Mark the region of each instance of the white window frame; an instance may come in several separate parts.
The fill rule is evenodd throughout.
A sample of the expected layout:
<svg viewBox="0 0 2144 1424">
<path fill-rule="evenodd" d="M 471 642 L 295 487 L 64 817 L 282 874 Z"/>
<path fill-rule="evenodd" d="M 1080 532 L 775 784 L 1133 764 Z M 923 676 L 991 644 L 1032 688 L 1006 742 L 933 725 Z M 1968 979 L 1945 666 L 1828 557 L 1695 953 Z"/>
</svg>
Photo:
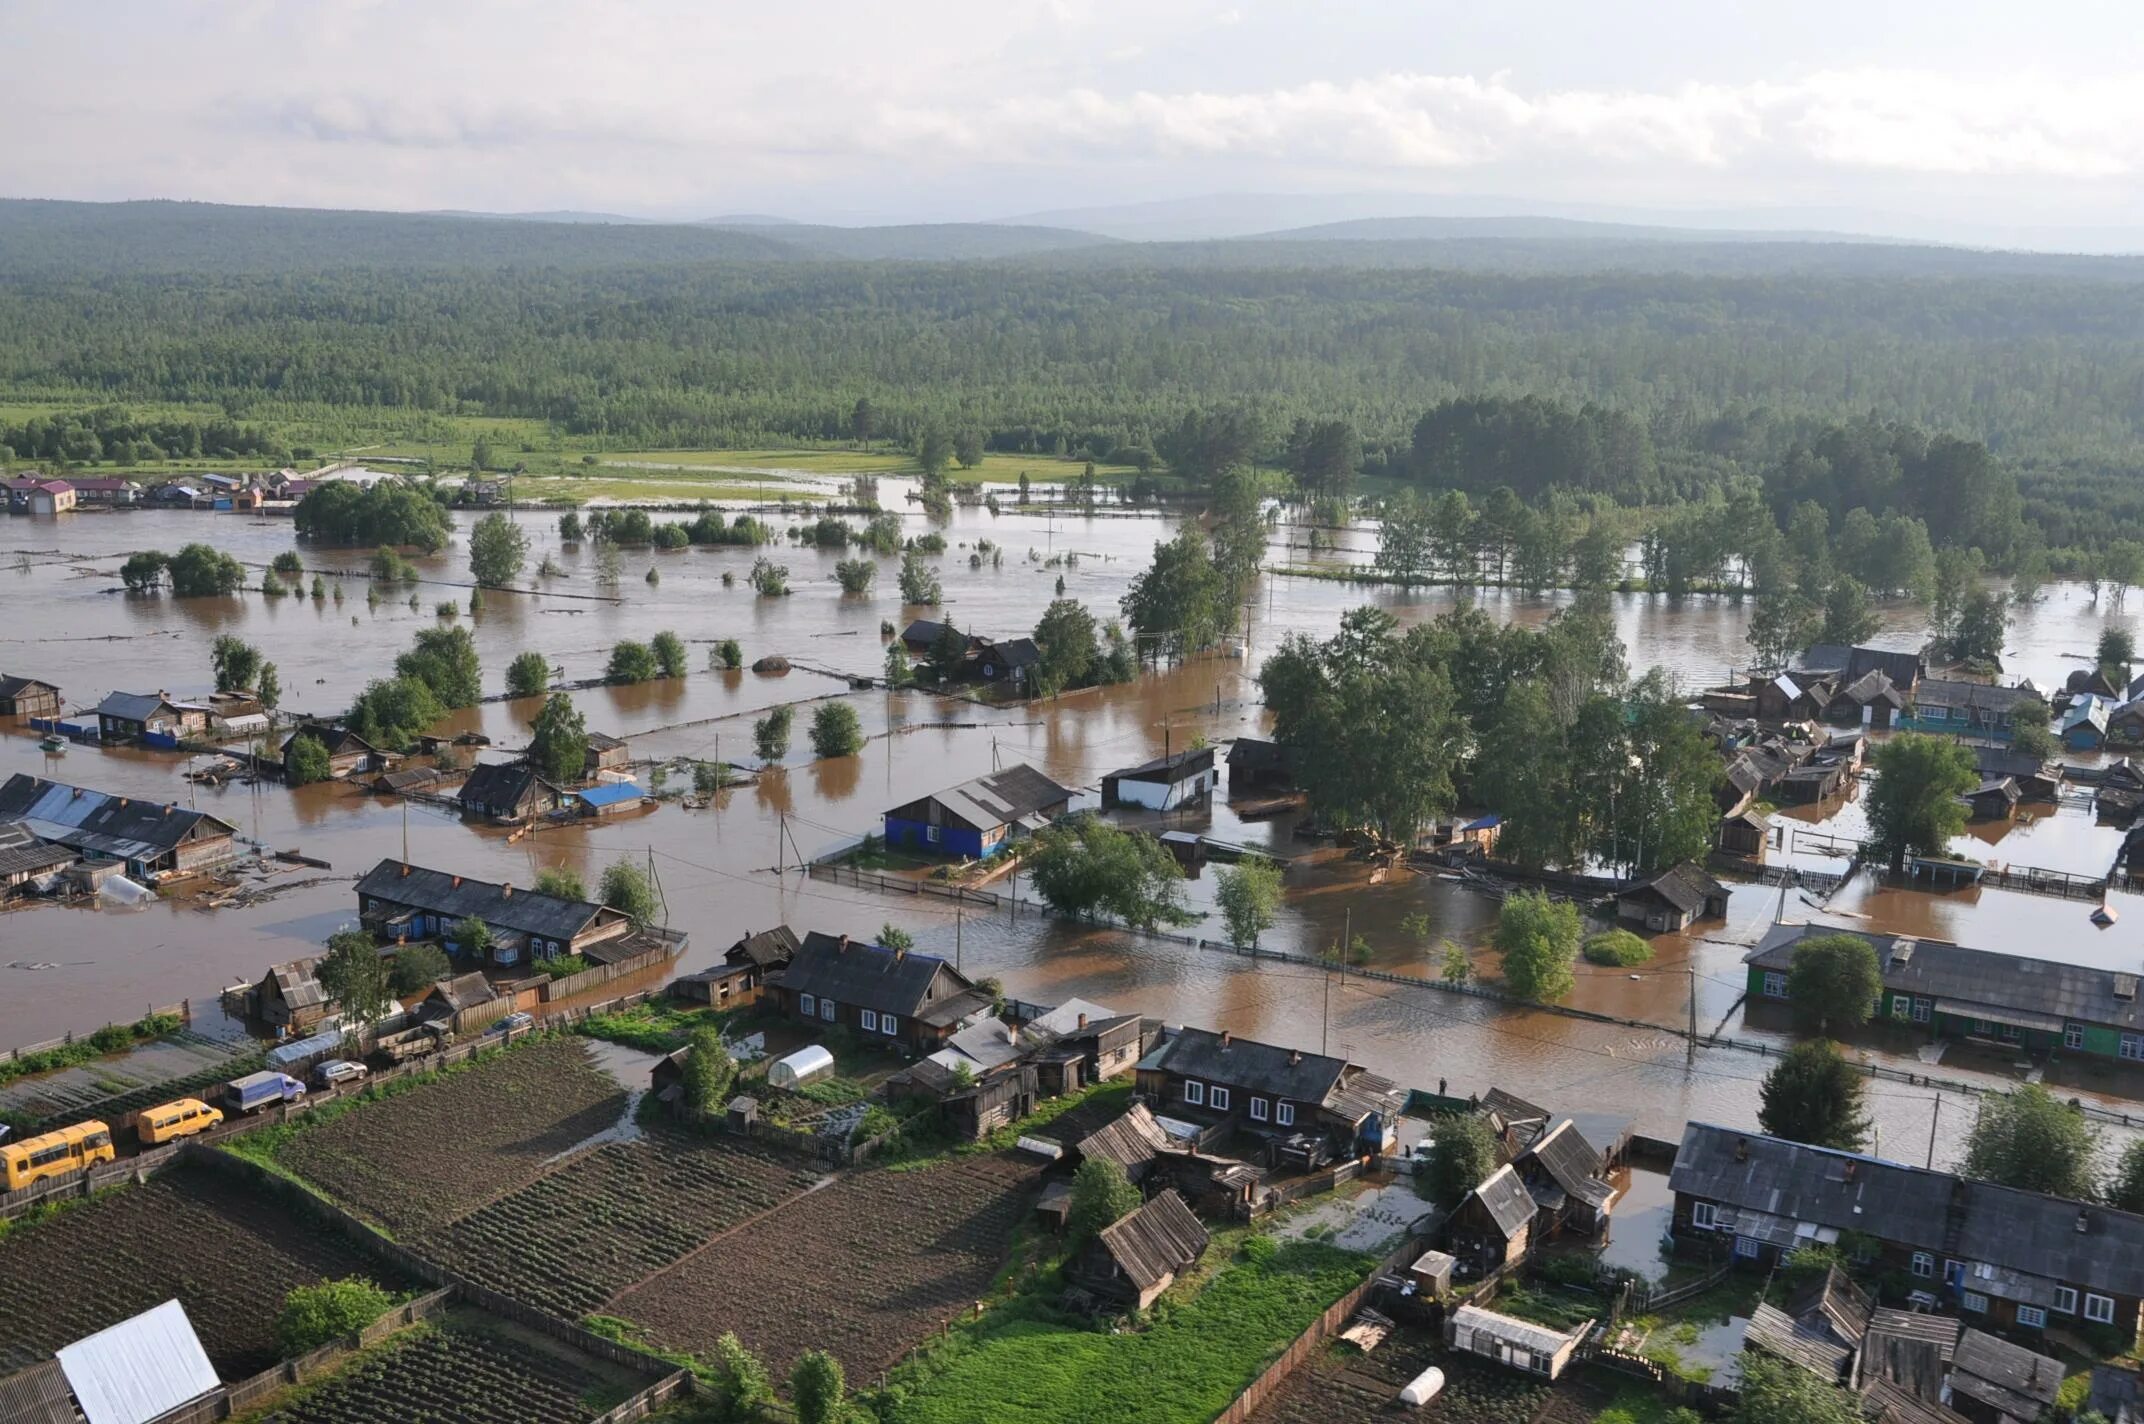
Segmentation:
<svg viewBox="0 0 2144 1424">
<path fill-rule="evenodd" d="M 1226 1111 L 1229 1107 L 1231 1095 L 1229 1088 L 1212 1084 L 1207 1093 L 1207 1106 L 1213 1111 Z"/>
<path fill-rule="evenodd" d="M 2053 1309 L 2062 1314 L 2076 1315 L 2078 1307 L 2078 1292 L 2073 1288 L 2059 1285 L 2054 1288 L 2054 1300 Z"/>
<path fill-rule="evenodd" d="M 2082 1050 L 2085 1045 L 2085 1028 L 2079 1024 L 2072 1023 L 2065 1025 L 2064 1034 L 2064 1045 L 2066 1049 L 2075 1050 Z"/>
<path fill-rule="evenodd" d="M 892 1014 L 882 1013 L 879 1020 L 881 1032 L 889 1036 L 894 1035 L 898 1032 L 898 1017 Z"/>
<path fill-rule="evenodd" d="M 1195 1106 L 1203 1106 L 1205 1101 L 1205 1088 L 1203 1083 L 1198 1080 L 1186 1079 L 1183 1085 L 1183 1099 L 1187 1104 Z"/>
<path fill-rule="evenodd" d="M 1774 998 L 1785 998 L 1787 994 L 1787 975 L 1778 971 L 1766 971 L 1762 982 L 1764 996 Z"/>
<path fill-rule="evenodd" d="M 2084 1298 L 2084 1316 L 2087 1321 L 2098 1324 L 2112 1324 L 2115 1317 L 2115 1301 L 2110 1297 L 2088 1292 Z"/>
<path fill-rule="evenodd" d="M 1986 1313 L 1989 1306 L 1989 1298 L 1983 1294 L 1971 1291 L 1961 1291 L 1960 1304 L 1962 1309 L 1978 1313 Z"/>
<path fill-rule="evenodd" d="M 2043 1308 L 2021 1304 L 2016 1307 L 2016 1323 L 2027 1328 L 2045 1329 L 2047 1321 L 2046 1312 Z"/>
<path fill-rule="evenodd" d="M 1734 1255 L 1741 1259 L 1757 1259 L 1761 1251 L 1761 1244 L 1756 1238 L 1744 1236 L 1736 1236 L 1734 1247 Z"/>
<path fill-rule="evenodd" d="M 877 1013 L 870 1009 L 866 1008 L 861 1011 L 860 1021 L 862 1030 L 866 1032 L 877 1032 Z"/>
<path fill-rule="evenodd" d="M 2144 1035 L 2122 1033 L 2118 1047 L 2118 1057 L 2130 1061 L 2144 1061 Z"/>
<path fill-rule="evenodd" d="M 1693 1229 L 1706 1230 L 1717 1230 L 1717 1208 L 1715 1204 L 1707 1201 L 1697 1201 L 1692 1204 L 1690 1221 Z"/>
<path fill-rule="evenodd" d="M 829 1022 L 835 1021 L 837 1016 L 837 1003 L 830 998 L 822 996 L 820 1000 L 820 1017 L 822 1021 Z"/>
<path fill-rule="evenodd" d="M 1258 1096 L 1254 1096 L 1249 1101 L 1249 1116 L 1253 1121 L 1266 1122 L 1270 1120 L 1270 1104 L 1268 1099 Z"/>
<path fill-rule="evenodd" d="M 1930 1000 L 1915 997 L 1912 1018 L 1915 1023 L 1925 1024 L 1930 1022 L 1932 1004 Z"/>
<path fill-rule="evenodd" d="M 2018 1042 L 2021 1037 L 2021 1030 L 2018 1025 L 2007 1023 L 1998 1023 L 1998 1037 L 2005 1042 Z"/>
<path fill-rule="evenodd" d="M 1278 1101 L 1275 1106 L 1275 1124 L 1281 1126 L 1293 1126 L 1295 1122 L 1295 1109 L 1293 1104 L 1285 1101 Z"/>
<path fill-rule="evenodd" d="M 1912 1009 L 1912 995 L 1893 995 L 1890 1018 L 1899 1021 L 1906 1021 L 1910 1020 Z"/>
<path fill-rule="evenodd" d="M 1932 1254 L 1925 1252 L 1914 1252 L 1911 1257 L 1910 1269 L 1913 1276 L 1923 1279 L 1932 1279 L 1936 1273 L 1935 1262 Z"/>
<path fill-rule="evenodd" d="M 799 1008 L 802 1016 L 808 1018 L 816 1017 L 817 1009 L 817 1001 L 814 995 L 807 993 L 799 995 Z"/>
</svg>

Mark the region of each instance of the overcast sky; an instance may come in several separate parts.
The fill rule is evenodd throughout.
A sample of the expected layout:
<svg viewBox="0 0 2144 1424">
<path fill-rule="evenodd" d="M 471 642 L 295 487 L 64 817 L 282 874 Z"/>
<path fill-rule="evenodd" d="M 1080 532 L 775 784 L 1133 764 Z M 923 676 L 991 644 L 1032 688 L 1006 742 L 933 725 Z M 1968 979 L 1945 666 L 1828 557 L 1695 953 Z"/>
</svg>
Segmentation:
<svg viewBox="0 0 2144 1424">
<path fill-rule="evenodd" d="M 837 222 L 965 220 L 1222 193 L 1384 194 L 1393 212 L 1420 196 L 1491 195 L 1514 211 L 1673 212 L 1958 234 L 2041 233 L 2054 245 L 2088 245 L 2095 229 L 2144 235 L 2144 33 L 2132 4 L 1951 0 L 1650 0 L 1463 0 L 1057 0 L 873 0 L 687 0 L 337 0 L 311 4 L 240 0 L 0 0 L 8 79 L 0 113 L 0 195 L 91 199 L 162 197 L 305 206 L 513 211 L 571 208 L 673 218 L 756 211 Z"/>
</svg>

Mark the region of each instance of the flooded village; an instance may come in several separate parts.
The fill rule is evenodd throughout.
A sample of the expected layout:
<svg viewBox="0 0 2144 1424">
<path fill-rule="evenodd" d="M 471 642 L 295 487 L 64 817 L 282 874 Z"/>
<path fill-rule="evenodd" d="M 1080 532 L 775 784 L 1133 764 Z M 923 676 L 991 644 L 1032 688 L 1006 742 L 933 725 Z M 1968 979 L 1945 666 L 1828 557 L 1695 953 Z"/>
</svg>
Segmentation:
<svg viewBox="0 0 2144 1424">
<path fill-rule="evenodd" d="M 1272 741 L 1256 675 L 1288 634 L 1329 637 L 1364 603 L 1412 627 L 1468 599 L 1502 622 L 1541 626 L 1570 596 L 1383 586 L 1331 577 L 1365 563 L 1364 532 L 1279 524 L 1237 638 L 1124 683 L 1035 698 L 1019 679 L 1037 619 L 1061 595 L 1107 619 L 1176 519 L 1150 510 L 962 505 L 943 524 L 904 514 L 904 533 L 942 532 L 942 605 L 841 591 L 834 552 L 798 541 L 829 481 L 758 509 L 776 545 L 610 551 L 623 565 L 599 582 L 593 544 L 560 539 L 554 510 L 513 510 L 546 577 L 472 598 L 464 550 L 476 513 L 390 597 L 374 597 L 368 553 L 301 544 L 275 512 L 148 509 L 0 521 L 0 667 L 20 715 L 0 729 L 0 824 L 18 893 L 0 913 L 0 1040 L 33 1048 L 139 1021 L 140 1044 L 0 1085 L 0 1107 L 27 1130 L 128 1116 L 181 1089 L 252 1155 L 413 1245 L 392 1268 L 500 1309 L 535 1300 L 554 1321 L 636 1321 L 610 1391 L 654 1402 L 685 1387 L 638 1347 L 703 1352 L 728 1328 L 782 1369 L 823 1341 L 860 1377 L 903 1358 L 925 1316 L 983 1289 L 1008 1238 L 1003 1202 L 1040 1188 L 1045 1216 L 1072 1201 L 1047 1161 L 1110 1156 L 1147 1190 L 1123 1251 L 1064 1267 L 1089 1308 L 1142 1311 L 1207 1249 L 1209 1220 L 1269 1218 L 1275 1239 L 1388 1255 L 1348 1306 L 1385 1333 L 1425 1302 L 1453 1309 L 1442 1355 L 1403 1333 L 1374 1363 L 1274 1374 L 1260 1419 L 1332 1418 L 1354 1391 L 1396 1389 L 1431 1358 L 1486 1399 L 1545 1399 L 1465 1362 L 1524 1351 L 1545 1390 L 1582 1343 L 1659 1374 L 1675 1299 L 1720 1286 L 1731 1260 L 1690 1281 L 1662 1250 L 1747 1204 L 1716 1158 L 1748 1151 L 1764 1078 L 1800 1034 L 1783 1000 L 1794 944 L 1815 925 L 1869 936 L 1884 965 L 1880 1014 L 1850 1038 L 1877 1156 L 1952 1170 L 1985 1094 L 2034 1081 L 2076 1100 L 2116 1146 L 2144 1116 L 2144 1038 L 2001 989 L 1963 1002 L 1961 951 L 2133 987 L 2144 959 L 2144 902 L 2121 873 L 2130 772 L 2101 710 L 2053 763 L 2011 767 L 1987 713 L 1956 729 L 1986 744 L 1987 781 L 1953 850 L 1893 877 L 1862 858 L 1869 754 L 1894 723 L 1931 729 L 1946 683 L 1922 666 L 1925 610 L 1893 603 L 1868 647 L 1809 651 L 1781 678 L 1747 674 L 1749 604 L 1725 595 L 1607 595 L 1632 670 L 1665 668 L 1720 753 L 1719 853 L 1663 877 L 1528 877 L 1496 857 L 1497 807 L 1463 806 L 1412 854 L 1370 862 L 1319 832 Z M 888 1173 L 819 1177 L 761 1142 L 862 1162 L 883 1114 L 926 1099 L 970 1140 L 1019 1123 L 1042 1163 L 931 1167 L 927 1196 L 974 1215 L 950 1265 L 883 1240 L 887 1285 L 939 1293 L 747 1323 L 721 1280 L 783 1298 L 764 1253 L 804 1251 L 827 1212 L 872 1213 Z M 1158 932 L 1052 914 L 999 840 L 1082 809 L 1157 835 L 1188 869 L 1189 924 Z M 1504 895 L 1539 880 L 1646 938 L 1642 964 L 1577 963 L 1571 992 L 1547 1006 L 1506 994 L 1492 936 Z M 485 699 L 431 727 L 416 755 L 386 755 L 340 725 L 341 712 L 427 628 L 466 627 L 480 656 Z M 357 1069 L 311 967 L 330 937 L 358 930 L 392 953 L 434 939 L 458 952 L 449 977 L 404 994 Z M 727 1107 L 738 1144 L 715 1151 L 645 1116 L 684 1091 L 684 1023 L 703 1012 L 745 1014 L 764 1086 Z M 1488 1123 L 1508 1164 L 1464 1196 L 1423 1253 L 1415 1187 L 1366 1176 L 1349 1159 L 1413 1162 L 1441 1111 Z M 2013 614 L 2001 683 L 2067 693 L 2104 627 L 2131 615 L 2061 583 Z M 116 574 L 131 552 L 204 540 L 257 574 L 296 548 L 304 573 L 286 595 L 130 596 Z M 579 1259 L 536 1203 L 615 1201 L 679 1215 L 678 1244 L 630 1267 Z M 592 733 L 579 785 L 554 785 L 521 761 L 544 698 L 502 695 L 506 664 L 537 650 Z M 1608 1345 L 1530 1294 L 1537 1252 L 1648 1284 Z M 1285 896 L 1251 951 L 1229 946 L 1215 895 L 1219 867 L 1251 855 L 1283 866 Z M 852 707 L 864 740 L 854 756 L 758 755 L 754 723 L 776 708 Z M 471 1060 L 485 1067 L 344 1116 L 252 1133 L 254 1079 L 276 1115 Z M 258 647 L 282 683 L 275 717 L 213 693 L 211 644 L 227 633 Z M 944 690 L 886 685 L 890 643 L 927 657 L 943 623 L 968 636 L 975 672 Z M 1778 1324 L 1745 1301 L 1726 1329 L 1685 1337 L 1687 1395 Z M 657 900 L 647 923 L 539 887 L 547 871 L 591 887 L 618 864 L 643 873 Z M 666 633 L 688 648 L 684 674 L 621 686 L 605 675 L 616 644 Z M 1255 1168 L 1211 1128 L 1184 1140 L 1175 1114 L 1227 1117 L 1234 1094 L 1281 1145 Z M 201 1194 L 215 1173 L 144 1133 L 118 1154 L 181 1164 L 138 1191 Z M 242 1312 L 207 1342 L 224 1379 L 273 1356 Z M 326 780 L 287 785 L 285 741 L 310 727 L 330 760 Z M 583 1378 L 602 1377 L 603 1348 L 577 1326 L 546 1327 Z M 474 1094 L 540 1070 L 543 1111 Z M 432 1109 L 451 1113 L 466 1152 L 423 1155 Z M 787 565 L 787 594 L 760 597 L 749 578 L 757 557 Z M 543 1032 L 597 1013 L 593 1056 Z M 1917 1274 L 1913 1225 L 1871 1229 Z M 729 1234 L 755 1204 L 780 1214 L 780 1231 Z M 2050 1288 L 2104 1298 L 2085 1266 Z M 274 1178 L 226 1167 L 283 1212 Z M 710 1170 L 725 1190 L 692 1197 L 692 1174 Z M 1827 1171 L 1811 1154 L 1777 1171 Z"/>
</svg>

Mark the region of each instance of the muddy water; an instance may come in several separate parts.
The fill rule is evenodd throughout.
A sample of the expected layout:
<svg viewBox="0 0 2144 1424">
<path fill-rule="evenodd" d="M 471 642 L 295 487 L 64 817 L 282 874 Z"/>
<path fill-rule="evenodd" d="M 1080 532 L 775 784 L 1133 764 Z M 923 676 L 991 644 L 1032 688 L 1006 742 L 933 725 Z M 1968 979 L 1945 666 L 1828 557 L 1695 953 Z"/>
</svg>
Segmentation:
<svg viewBox="0 0 2144 1424">
<path fill-rule="evenodd" d="M 591 727 L 631 737 L 635 757 L 749 757 L 751 720 L 778 702 L 850 697 L 872 739 L 858 758 L 810 765 L 802 715 L 788 767 L 694 812 L 677 806 L 507 842 L 503 834 L 336 786 L 192 789 L 173 755 L 80 748 L 50 759 L 25 734 L 0 734 L 0 775 L 23 770 L 214 811 L 259 843 L 329 859 L 328 880 L 215 914 L 165 901 L 129 913 L 40 909 L 0 916 L 0 1042 L 34 1041 L 253 977 L 355 920 L 348 878 L 393 855 L 526 884 L 546 865 L 567 864 L 591 880 L 621 855 L 655 867 L 672 921 L 694 935 L 685 968 L 711 963 L 737 935 L 779 922 L 867 934 L 889 919 L 1030 1000 L 1079 993 L 1122 1008 L 1350 1053 L 1407 1082 L 1479 1092 L 1495 1082 L 1560 1104 L 1627 1109 L 1645 1130 L 1670 1133 L 1687 1117 L 1748 1121 L 1764 1059 L 1709 1052 L 1688 1070 L 1680 1042 L 1660 1033 L 1519 1011 L 1434 990 L 1350 978 L 1057 924 L 1027 912 L 974 916 L 773 872 L 874 828 L 882 809 L 999 765 L 1023 760 L 1080 787 L 1197 732 L 1218 739 L 1261 727 L 1252 670 L 1284 632 L 1329 633 L 1345 609 L 1374 600 L 1412 623 L 1452 605 L 1448 590 L 1381 590 L 1275 576 L 1262 581 L 1250 610 L 1250 656 L 1199 661 L 1123 688 L 1084 693 L 1044 707 L 996 710 L 918 693 L 850 693 L 843 677 L 882 666 L 881 622 L 904 622 L 887 559 L 874 595 L 846 598 L 831 579 L 836 554 L 777 545 L 794 593 L 760 600 L 744 585 L 752 550 L 626 553 L 616 593 L 596 588 L 588 550 L 558 547 L 549 515 L 524 515 L 533 565 L 548 552 L 567 570 L 538 594 L 489 594 L 472 626 L 491 687 L 516 652 L 539 649 L 571 678 L 597 676 L 614 641 L 674 628 L 702 659 L 712 641 L 735 636 L 750 659 L 777 652 L 798 665 L 785 677 L 699 671 L 679 681 L 574 694 Z M 293 546 L 289 524 L 225 514 L 149 513 L 0 520 L 0 669 L 59 681 L 71 706 L 92 705 L 111 689 L 207 691 L 211 638 L 238 632 L 279 665 L 289 709 L 332 714 L 392 662 L 442 598 L 466 599 L 463 549 L 426 559 L 418 610 L 391 599 L 368 607 L 363 578 L 343 580 L 344 600 L 127 598 L 110 576 L 127 551 L 204 539 L 256 566 Z M 1030 629 L 1057 585 L 1106 614 L 1170 525 L 1162 519 L 1048 516 L 961 510 L 947 530 L 946 613 L 964 627 L 1007 635 Z M 1374 888 L 1315 856 L 1290 870 L 1291 900 L 1267 945 L 1311 950 L 1357 933 L 1372 944 L 1371 967 L 1427 979 L 1441 972 L 1443 939 L 1460 941 L 1487 974 L 1493 902 L 1442 879 L 1408 875 Z M 1687 1021 L 1692 987 L 1703 1027 L 1734 1016 L 1742 949 L 1779 906 L 1773 892 L 1737 891 L 1730 922 L 1691 940 L 1667 940 L 1639 975 L 1587 969 L 1575 1001 L 1606 1013 L 1668 1025 Z M 1747 604 L 1623 595 L 1614 604 L 1635 667 L 1664 664 L 1695 685 L 1741 661 Z M 2080 590 L 2059 590 L 2019 622 L 2039 629 L 2020 667 L 2047 682 L 2066 670 L 2062 652 L 2090 649 L 2099 623 Z M 1222 807 L 1185 824 L 1296 855 L 1287 819 L 1244 824 Z M 452 724 L 518 746 L 534 704 L 497 703 L 459 713 Z M 1929 1095 L 1905 1091 L 1872 1104 L 1887 1134 L 1926 1135 Z M 1496 616 L 1536 624 L 1563 600 L 1490 592 L 1481 601 Z M 2070 904 L 2035 900 L 2018 914 L 2021 934 L 2070 918 Z M 2135 958 L 2144 909 L 2095 941 Z M 361 555 L 305 551 L 308 568 L 361 570 Z M 1005 546 L 1003 564 L 967 562 L 979 538 Z M 1910 642 L 1915 612 L 1892 610 L 1890 638 Z M 1191 884 L 1193 908 L 1210 906 L 1211 875 Z M 1402 924 L 1426 916 L 1426 939 Z"/>
</svg>

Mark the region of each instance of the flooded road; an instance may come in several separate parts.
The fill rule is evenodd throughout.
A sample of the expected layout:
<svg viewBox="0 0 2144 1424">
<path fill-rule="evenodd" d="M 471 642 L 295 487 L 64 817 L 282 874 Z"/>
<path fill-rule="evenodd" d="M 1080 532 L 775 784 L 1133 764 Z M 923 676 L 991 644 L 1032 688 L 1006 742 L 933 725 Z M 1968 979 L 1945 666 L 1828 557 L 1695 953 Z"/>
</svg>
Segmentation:
<svg viewBox="0 0 2144 1424">
<path fill-rule="evenodd" d="M 591 549 L 558 546 L 552 515 L 523 512 L 532 569 L 548 553 L 566 571 L 537 594 L 488 593 L 471 627 L 492 689 L 515 653 L 536 648 L 574 678 L 599 676 L 613 643 L 673 629 L 692 646 L 696 671 L 681 680 L 573 693 L 591 728 L 630 738 L 634 758 L 749 758 L 751 720 L 778 703 L 849 697 L 871 739 L 858 757 L 811 764 L 803 709 L 787 767 L 691 811 L 678 805 L 508 840 L 439 810 L 376 798 L 344 785 L 191 787 L 175 754 L 77 747 L 54 759 L 19 732 L 0 734 L 0 777 L 19 770 L 215 812 L 259 844 L 327 859 L 333 871 L 291 871 L 293 889 L 219 912 L 161 899 L 134 911 L 37 909 L 0 915 L 0 1044 L 42 1040 L 258 976 L 356 921 L 349 880 L 390 856 L 524 885 L 555 864 L 594 878 L 620 856 L 654 866 L 671 922 L 693 935 L 682 969 L 712 964 L 739 935 L 777 923 L 869 935 L 889 921 L 1031 1001 L 1079 994 L 1114 1007 L 1352 1055 L 1406 1083 L 1477 1093 L 1496 1083 L 1557 1106 L 1625 1109 L 1644 1131 L 1673 1135 L 1688 1117 L 1751 1121 L 1764 1058 L 1710 1049 L 1688 1068 L 1681 1039 L 1411 987 L 1062 924 L 1025 910 L 982 914 L 800 878 L 794 861 L 876 829 L 883 809 L 1016 760 L 1081 788 L 1197 734 L 1217 740 L 1262 729 L 1254 668 L 1283 633 L 1330 634 L 1345 610 L 1372 601 L 1415 623 L 1453 605 L 1450 590 L 1400 591 L 1268 575 L 1250 606 L 1249 656 L 1199 660 L 1135 683 L 1003 710 L 917 692 L 849 692 L 845 678 L 882 669 L 880 626 L 927 613 L 898 605 L 894 560 L 882 559 L 875 593 L 845 597 L 831 577 L 839 554 L 779 544 L 763 552 L 790 567 L 791 596 L 762 600 L 745 584 L 753 550 L 625 551 L 616 591 L 597 589 Z M 467 598 L 464 546 L 418 562 L 431 583 L 374 604 L 358 576 L 324 599 L 126 597 L 111 574 L 128 551 L 206 540 L 256 567 L 294 546 L 289 522 L 225 514 L 145 513 L 0 520 L 0 669 L 59 682 L 71 708 L 118 690 L 208 691 L 210 639 L 232 631 L 279 665 L 287 710 L 336 714 L 436 617 L 436 601 Z M 1107 618 L 1169 520 L 1020 513 L 961 509 L 946 530 L 944 613 L 964 628 L 1004 637 L 1028 632 L 1057 588 Z M 1441 973 L 1444 939 L 1467 945 L 1480 973 L 1493 976 L 1493 900 L 1448 880 L 1406 873 L 1375 887 L 1315 854 L 1289 871 L 1290 899 L 1266 946 L 1312 952 L 1350 933 L 1370 941 L 1372 969 L 1428 979 Z M 1634 972 L 1582 968 L 1576 1003 L 1603 1013 L 1679 1027 L 1695 1008 L 1701 1027 L 1763 1038 L 1740 1024 L 1741 953 L 1782 906 L 1777 891 L 1737 888 L 1728 923 L 1657 943 L 1655 961 Z M 1992 947 L 2089 945 L 2109 960 L 2144 960 L 2144 904 L 2109 931 L 2091 930 L 2072 903 L 1982 891 L 1977 900 L 1849 889 L 1839 909 L 1948 924 L 1951 938 Z M 1748 602 L 1613 597 L 1633 668 L 1665 664 L 1691 685 L 1715 681 L 1744 658 Z M 2039 630 L 2014 667 L 2048 683 L 2096 640 L 2100 620 L 2078 587 L 2058 587 L 2012 626 Z M 1887 1140 L 1926 1141 L 1930 1090 L 1877 1085 L 1870 1103 Z M 1306 855 L 1285 819 L 1242 823 L 1221 806 L 1185 822 L 1221 837 Z M 483 704 L 451 719 L 507 748 L 524 741 L 535 702 Z M 701 671 L 708 646 L 725 637 L 798 665 L 786 676 Z M 1537 624 L 1568 599 L 1487 591 L 1479 601 L 1496 617 Z M 362 554 L 304 549 L 308 578 L 362 569 Z M 2003 858 L 2040 864 L 2070 828 L 2015 828 L 2031 848 Z M 1887 608 L 1887 642 L 1913 641 L 1919 610 Z M 1962 1098 L 1944 1110 L 1944 1146 L 1970 1116 Z M 1188 886 L 1194 910 L 1211 907 L 1211 871 Z"/>
</svg>

